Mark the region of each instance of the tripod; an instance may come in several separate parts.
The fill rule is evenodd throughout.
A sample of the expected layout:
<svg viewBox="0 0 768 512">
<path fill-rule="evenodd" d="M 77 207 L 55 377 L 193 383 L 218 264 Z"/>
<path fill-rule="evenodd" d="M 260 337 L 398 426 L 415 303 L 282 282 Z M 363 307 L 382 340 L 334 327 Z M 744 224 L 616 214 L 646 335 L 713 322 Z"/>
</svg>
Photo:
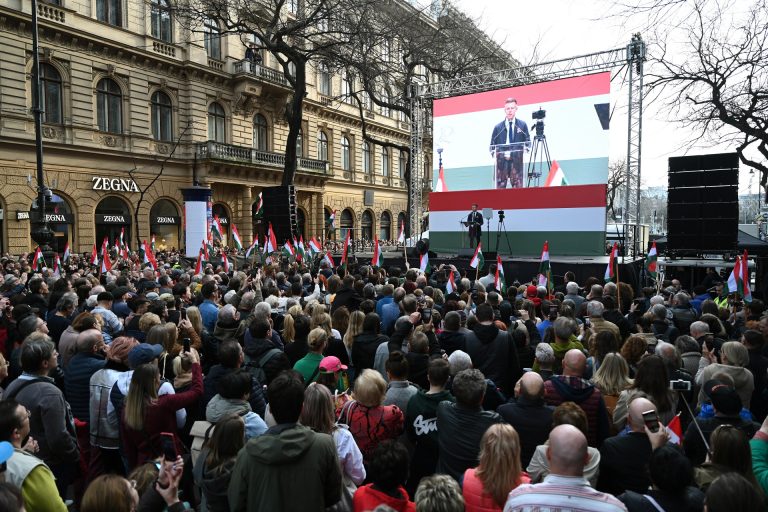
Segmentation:
<svg viewBox="0 0 768 512">
<path fill-rule="evenodd" d="M 498 210 L 498 219 L 495 250 L 498 255 L 499 243 L 503 232 L 505 239 L 509 255 L 512 256 L 512 248 L 508 233 L 504 222 L 505 214 L 503 210 Z"/>
<path fill-rule="evenodd" d="M 539 182 L 543 171 L 543 166 L 545 161 L 547 166 L 545 170 L 547 173 L 551 167 L 551 160 L 546 137 L 544 134 L 544 124 L 543 120 L 539 119 L 534 126 L 536 134 L 533 141 L 531 155 L 528 166 L 528 174 L 527 187 L 536 186 L 540 186 Z"/>
</svg>

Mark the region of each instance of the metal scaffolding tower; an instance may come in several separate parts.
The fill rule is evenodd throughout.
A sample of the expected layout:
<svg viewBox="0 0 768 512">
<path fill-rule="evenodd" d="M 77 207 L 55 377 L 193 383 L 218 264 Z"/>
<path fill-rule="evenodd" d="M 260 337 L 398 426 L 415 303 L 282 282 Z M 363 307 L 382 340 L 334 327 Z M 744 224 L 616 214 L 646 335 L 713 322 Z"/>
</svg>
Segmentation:
<svg viewBox="0 0 768 512">
<path fill-rule="evenodd" d="M 646 58 L 646 46 L 639 34 L 635 34 L 629 44 L 625 47 L 587 54 L 579 56 L 459 78 L 423 85 L 414 85 L 411 89 L 411 169 L 409 199 L 409 217 L 412 237 L 419 229 L 422 216 L 423 140 L 427 125 L 432 120 L 427 118 L 427 107 L 432 100 L 572 77 L 625 68 L 628 76 L 629 99 L 627 116 L 628 120 L 627 173 L 624 195 L 626 205 L 624 219 L 627 236 L 625 254 L 631 249 L 634 255 L 639 255 L 645 248 L 639 246 L 637 237 L 631 234 L 639 232 L 639 210 L 642 112 L 643 96 L 643 63 Z"/>
</svg>

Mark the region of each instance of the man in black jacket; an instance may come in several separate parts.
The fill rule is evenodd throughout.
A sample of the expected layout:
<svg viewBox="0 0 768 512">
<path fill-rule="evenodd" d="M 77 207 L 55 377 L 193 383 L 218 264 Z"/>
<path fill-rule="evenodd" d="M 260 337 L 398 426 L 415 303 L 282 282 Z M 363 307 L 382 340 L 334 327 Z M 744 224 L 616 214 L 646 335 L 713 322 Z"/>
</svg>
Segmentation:
<svg viewBox="0 0 768 512">
<path fill-rule="evenodd" d="M 342 284 L 342 288 L 338 290 L 331 306 L 331 314 L 342 306 L 346 306 L 350 313 L 359 309 L 359 306 L 362 301 L 362 297 L 355 291 L 354 286 L 355 279 L 352 275 L 348 275 L 343 278 Z"/>
<path fill-rule="evenodd" d="M 290 362 L 286 354 L 276 346 L 272 340 L 272 331 L 270 323 L 266 320 L 262 319 L 254 319 L 245 335 L 245 353 L 251 374 L 255 371 L 263 370 L 264 378 L 262 384 L 269 385 L 274 378 L 283 371 L 291 368 Z M 272 356 L 266 357 L 268 351 L 272 351 Z M 265 357 L 263 364 L 260 364 Z"/>
<path fill-rule="evenodd" d="M 519 378 L 522 372 L 519 364 L 518 355 L 510 335 L 505 331 L 500 330 L 494 323 L 494 313 L 492 308 L 488 303 L 478 305 L 475 315 L 479 322 L 467 336 L 466 343 L 466 350 L 473 362 L 473 366 L 498 385 L 502 392 L 508 396 L 512 395 L 514 384 Z"/>
<path fill-rule="evenodd" d="M 466 336 L 461 330 L 461 318 L 459 313 L 455 311 L 450 311 L 445 316 L 443 323 L 443 329 L 437 337 L 441 349 L 445 350 L 446 354 L 450 356 L 450 354 L 457 350 L 466 351 Z"/>
<path fill-rule="evenodd" d="M 552 428 L 552 415 L 554 408 L 545 404 L 544 399 L 544 383 L 542 378 L 538 373 L 530 371 L 523 374 L 515 389 L 515 397 L 506 404 L 500 406 L 497 411 L 504 420 L 515 428 L 519 435 L 521 451 L 520 457 L 523 468 L 527 467 L 537 446 L 545 444 Z"/>
</svg>

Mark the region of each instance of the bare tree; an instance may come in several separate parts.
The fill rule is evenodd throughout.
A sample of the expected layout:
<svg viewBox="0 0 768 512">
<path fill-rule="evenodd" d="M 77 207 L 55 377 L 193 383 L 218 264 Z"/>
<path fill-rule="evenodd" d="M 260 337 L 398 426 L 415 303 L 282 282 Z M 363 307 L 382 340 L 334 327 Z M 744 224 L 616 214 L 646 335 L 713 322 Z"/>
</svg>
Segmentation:
<svg viewBox="0 0 768 512">
<path fill-rule="evenodd" d="M 626 178 L 626 161 L 622 159 L 609 165 L 608 174 L 606 204 L 606 211 L 612 221 L 617 222 L 619 216 L 617 210 L 617 206 L 623 212 L 623 207 L 620 203 L 625 192 Z"/>
</svg>

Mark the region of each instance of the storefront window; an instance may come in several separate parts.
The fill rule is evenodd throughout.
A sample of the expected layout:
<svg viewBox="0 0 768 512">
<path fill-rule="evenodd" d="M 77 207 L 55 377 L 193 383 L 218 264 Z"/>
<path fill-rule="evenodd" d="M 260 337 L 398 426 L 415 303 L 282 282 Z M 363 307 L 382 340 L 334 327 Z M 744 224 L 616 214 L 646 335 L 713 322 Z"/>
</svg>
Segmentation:
<svg viewBox="0 0 768 512">
<path fill-rule="evenodd" d="M 214 219 L 217 215 L 222 229 L 222 236 L 221 245 L 226 246 L 229 240 L 230 224 L 231 220 L 230 215 L 227 209 L 222 203 L 217 203 L 212 206 L 212 214 Z"/>
<path fill-rule="evenodd" d="M 95 217 L 96 237 L 94 242 L 99 247 L 106 237 L 110 247 L 115 245 L 115 240 L 119 239 L 122 230 L 124 229 L 124 240 L 133 250 L 137 249 L 131 238 L 131 230 L 132 222 L 130 210 L 126 202 L 121 198 L 112 196 L 102 199 L 98 204 L 95 211 Z"/>
<path fill-rule="evenodd" d="M 175 205 L 170 201 L 166 199 L 160 199 L 151 207 L 150 214 L 151 233 L 155 238 L 155 245 L 158 250 L 170 250 L 180 248 L 180 242 L 181 218 Z"/>
<path fill-rule="evenodd" d="M 56 252 L 62 254 L 67 243 L 70 242 L 70 248 L 73 249 L 72 242 L 74 238 L 73 234 L 74 218 L 70 205 L 61 197 L 54 192 L 52 196 L 46 203 L 46 214 L 49 224 L 49 228 L 54 232 L 54 239 L 51 245 L 52 249 Z M 30 207 L 29 215 L 31 228 L 33 223 L 39 219 L 39 211 L 37 201 L 34 201 Z M 32 241 L 32 247 L 36 247 L 36 242 Z"/>
</svg>

